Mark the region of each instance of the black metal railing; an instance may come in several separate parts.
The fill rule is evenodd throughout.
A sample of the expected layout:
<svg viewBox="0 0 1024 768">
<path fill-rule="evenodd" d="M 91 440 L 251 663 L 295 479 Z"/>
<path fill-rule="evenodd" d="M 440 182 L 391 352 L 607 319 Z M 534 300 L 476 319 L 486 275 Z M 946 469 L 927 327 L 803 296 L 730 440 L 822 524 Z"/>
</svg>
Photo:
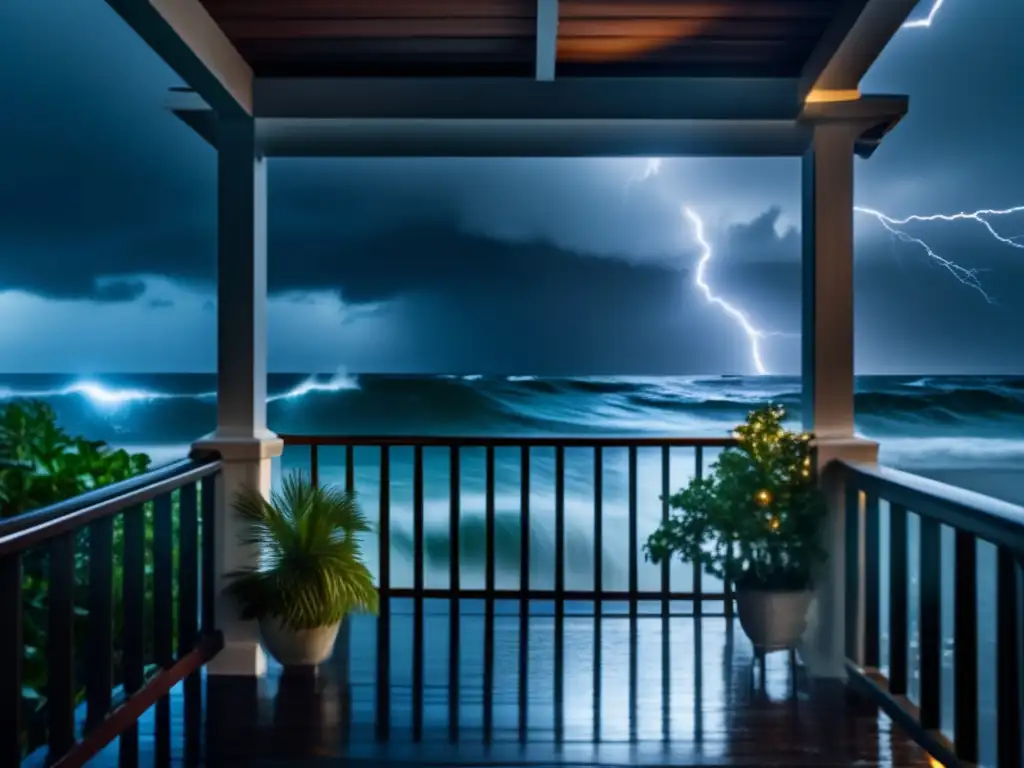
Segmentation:
<svg viewBox="0 0 1024 768">
<path fill-rule="evenodd" d="M 945 767 L 980 762 L 978 541 L 994 544 L 997 554 L 995 693 L 996 764 L 1001 768 L 1019 768 L 1022 764 L 1022 629 L 1024 592 L 1021 565 L 1024 554 L 1024 508 L 975 493 L 907 473 L 873 465 L 835 463 L 825 470 L 843 483 L 845 496 L 846 592 L 846 653 L 852 682 L 870 695 Z M 953 572 L 953 718 L 952 739 L 942 733 L 942 619 L 943 615 L 942 572 Z M 908 518 L 919 518 L 918 546 L 917 705 L 907 697 L 911 673 L 908 655 L 909 588 L 908 548 L 914 547 L 908 535 Z M 883 557 L 888 564 L 888 675 L 882 672 L 881 577 Z M 889 552 L 881 546 L 880 499 L 889 503 Z M 941 527 L 950 527 L 955 537 L 953 563 L 942 556 Z"/>
<path fill-rule="evenodd" d="M 137 762 L 139 746 L 136 720 L 156 702 L 158 721 L 170 719 L 168 691 L 218 652 L 220 639 L 213 626 L 212 565 L 214 489 L 220 462 L 186 460 L 0 523 L 0 607 L 4 620 L 0 635 L 0 765 L 18 765 L 29 751 L 45 748 L 47 765 L 81 766 L 118 736 L 122 765 Z M 37 697 L 26 697 L 26 670 L 35 655 L 43 657 L 45 673 Z M 170 756 L 169 734 L 156 750 Z M 27 644 L 26 629 L 42 647 Z M 42 586 L 35 597 L 30 585 Z"/>
<path fill-rule="evenodd" d="M 693 476 L 700 476 L 705 468 L 705 449 L 720 449 L 736 444 L 729 438 L 332 436 L 281 435 L 287 448 L 308 447 L 308 471 L 314 483 L 322 480 L 325 448 L 344 448 L 343 473 L 345 489 L 362 493 L 366 489 L 357 487 L 357 449 L 377 449 L 379 473 L 375 483 L 378 500 L 378 578 L 380 608 L 377 631 L 376 724 L 378 739 L 387 739 L 390 726 L 390 600 L 398 598 L 413 599 L 412 675 L 412 739 L 419 741 L 423 735 L 424 601 L 432 598 L 449 600 L 448 728 L 450 741 L 458 740 L 459 716 L 460 600 L 484 600 L 484 702 L 490 702 L 494 678 L 494 614 L 496 601 L 517 601 L 521 637 L 527 636 L 531 601 L 549 601 L 553 604 L 556 669 L 560 666 L 567 603 L 590 603 L 593 607 L 595 639 L 594 690 L 599 700 L 601 684 L 601 621 L 604 603 L 626 602 L 630 620 L 637 620 L 640 603 L 658 603 L 663 619 L 673 615 L 716 615 L 706 609 L 709 602 L 719 602 L 727 619 L 733 616 L 732 585 L 725 583 L 721 592 L 703 592 L 700 567 L 693 565 L 691 590 L 674 589 L 669 562 L 662 563 L 658 590 L 639 589 L 638 451 L 655 450 L 660 453 L 660 484 L 641 492 L 661 497 L 661 520 L 669 516 L 668 496 L 673 489 L 670 468 L 674 449 L 693 450 Z M 566 451 L 582 449 L 593 453 L 593 587 L 588 589 L 566 587 Z M 437 450 L 448 453 L 448 587 L 425 586 L 424 489 L 424 452 Z M 519 451 L 519 547 L 518 586 L 499 588 L 496 577 L 496 449 Z M 628 563 L 627 589 L 609 589 L 604 577 L 605 453 L 613 449 L 626 450 Z M 463 453 L 468 449 L 484 449 L 484 587 L 474 588 L 463 585 L 459 556 L 462 531 Z M 542 589 L 531 583 L 531 518 L 537 515 L 531 507 L 531 455 L 538 449 L 553 450 L 553 520 L 548 520 L 554 532 L 554 589 Z M 400 514 L 411 516 L 412 538 L 413 575 L 411 588 L 391 584 L 392 524 L 395 520 L 392 495 L 392 452 L 399 449 L 412 449 L 412 501 Z M 518 651 L 520 739 L 526 738 L 528 643 L 522 642 Z M 489 734 L 492 728 L 490 707 L 485 704 L 483 730 Z M 554 696 L 561 701 L 562 675 L 556 674 Z M 679 602 L 692 607 L 689 612 L 670 613 Z"/>
</svg>

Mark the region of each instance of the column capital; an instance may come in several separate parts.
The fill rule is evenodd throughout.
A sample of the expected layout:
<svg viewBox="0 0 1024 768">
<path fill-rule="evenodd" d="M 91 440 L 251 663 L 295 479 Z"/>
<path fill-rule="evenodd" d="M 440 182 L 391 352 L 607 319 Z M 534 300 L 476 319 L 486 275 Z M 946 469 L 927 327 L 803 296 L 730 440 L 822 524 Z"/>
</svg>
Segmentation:
<svg viewBox="0 0 1024 768">
<path fill-rule="evenodd" d="M 819 130 L 823 128 L 840 141 L 851 144 L 847 151 L 863 158 L 870 157 L 886 135 L 894 128 L 906 113 L 908 108 L 908 98 L 904 96 L 862 96 L 849 99 L 808 101 L 804 105 L 798 120 L 813 129 L 810 143 L 813 152 L 821 137 Z"/>
<path fill-rule="evenodd" d="M 199 439 L 193 443 L 190 456 L 216 454 L 224 461 L 245 461 L 249 462 L 275 458 L 283 454 L 283 442 L 275 433 L 263 429 L 257 434 L 242 436 L 216 431 Z"/>
<path fill-rule="evenodd" d="M 819 124 L 835 123 L 848 125 L 852 128 L 886 122 L 892 127 L 908 112 L 909 97 L 901 95 L 863 95 L 856 98 L 835 100 L 812 100 L 806 101 L 798 119 L 802 122 L 814 125 Z"/>
<path fill-rule="evenodd" d="M 824 437 L 812 439 L 811 445 L 816 451 L 819 471 L 823 471 L 829 463 L 836 460 L 849 461 L 872 464 L 877 463 L 879 451 L 879 442 L 858 437 L 846 437 L 834 438 Z"/>
</svg>

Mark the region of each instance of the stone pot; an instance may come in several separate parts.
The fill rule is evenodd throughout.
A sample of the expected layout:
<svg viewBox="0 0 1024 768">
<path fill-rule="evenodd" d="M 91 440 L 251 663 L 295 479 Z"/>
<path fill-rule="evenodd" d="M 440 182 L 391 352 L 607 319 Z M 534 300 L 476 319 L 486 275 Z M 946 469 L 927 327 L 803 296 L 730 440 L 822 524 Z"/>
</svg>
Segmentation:
<svg viewBox="0 0 1024 768">
<path fill-rule="evenodd" d="M 807 627 L 807 615 L 814 593 L 809 590 L 781 590 L 737 589 L 736 594 L 737 611 L 741 626 L 758 653 L 795 648 Z"/>
<path fill-rule="evenodd" d="M 259 624 L 262 643 L 266 651 L 284 667 L 316 666 L 326 661 L 332 655 L 341 622 L 313 629 L 293 630 L 282 625 L 277 617 L 266 617 L 259 620 Z"/>
</svg>

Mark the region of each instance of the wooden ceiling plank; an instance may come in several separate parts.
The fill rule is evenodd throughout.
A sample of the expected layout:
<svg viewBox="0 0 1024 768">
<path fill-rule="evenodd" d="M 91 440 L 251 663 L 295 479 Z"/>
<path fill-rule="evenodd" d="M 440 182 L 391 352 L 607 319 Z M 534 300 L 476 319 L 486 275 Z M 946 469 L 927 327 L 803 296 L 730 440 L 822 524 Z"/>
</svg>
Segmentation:
<svg viewBox="0 0 1024 768">
<path fill-rule="evenodd" d="M 647 18 L 611 21 L 586 19 L 573 19 L 560 21 L 559 36 L 565 38 L 609 37 L 664 37 L 668 38 L 706 36 L 749 38 L 767 38 L 817 36 L 821 34 L 825 26 L 820 20 L 796 20 L 702 19 L 676 19 L 670 20 Z"/>
<path fill-rule="evenodd" d="M 324 55 L 342 59 L 377 61 L 403 57 L 452 59 L 461 56 L 510 56 L 532 60 L 534 52 L 532 42 L 513 38 L 472 38 L 468 39 L 436 38 L 356 39 L 306 38 L 283 40 L 268 39 L 250 40 L 239 44 L 240 49 L 245 56 L 264 56 L 271 53 L 276 56 L 290 56 L 298 60 L 311 55 Z"/>
<path fill-rule="evenodd" d="M 329 19 L 371 19 L 466 18 L 534 18 L 536 3 L 529 0 L 202 0 L 209 13 L 216 18 L 311 17 Z"/>
<path fill-rule="evenodd" d="M 289 18 L 285 19 L 226 19 L 219 24 L 227 36 L 233 40 L 256 39 L 319 38 L 345 38 L 368 39 L 391 38 L 413 38 L 534 37 L 535 21 L 526 19 L 452 19 L 388 20 L 332 20 Z"/>
<path fill-rule="evenodd" d="M 638 17 L 673 18 L 736 18 L 757 19 L 784 18 L 829 19 L 836 8 L 836 0 L 660 0 L 562 0 L 560 12 L 562 21 L 575 18 L 634 18 Z"/>
</svg>

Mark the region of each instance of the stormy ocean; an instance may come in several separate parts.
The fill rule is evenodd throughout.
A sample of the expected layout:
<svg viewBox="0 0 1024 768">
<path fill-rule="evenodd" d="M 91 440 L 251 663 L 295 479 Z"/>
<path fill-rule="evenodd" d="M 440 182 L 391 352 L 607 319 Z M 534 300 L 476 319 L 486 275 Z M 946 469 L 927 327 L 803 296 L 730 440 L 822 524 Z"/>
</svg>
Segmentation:
<svg viewBox="0 0 1024 768">
<path fill-rule="evenodd" d="M 534 435 L 612 436 L 616 435 L 727 436 L 754 406 L 775 402 L 787 408 L 793 428 L 800 425 L 800 382 L 798 377 L 615 377 L 547 378 L 528 376 L 353 376 L 340 374 L 319 376 L 271 374 L 268 383 L 268 426 L 278 434 L 339 435 L 503 436 Z M 954 377 L 872 376 L 857 379 L 856 416 L 858 433 L 881 443 L 881 462 L 1021 503 L 1024 496 L 1024 377 Z M 211 374 L 76 377 L 19 374 L 0 378 L 0 402 L 26 398 L 44 399 L 56 409 L 61 424 L 73 433 L 150 454 L 156 464 L 187 456 L 189 443 L 216 426 L 215 379 Z M 428 448 L 424 451 L 428 579 L 447 580 L 448 451 Z M 519 450 L 496 450 L 496 503 L 499 526 L 499 578 L 514 578 L 518 567 Z M 534 582 L 539 586 L 554 579 L 548 566 L 553 504 L 553 449 L 535 448 L 530 455 Z M 391 450 L 391 491 L 395 584 L 410 578 L 412 449 L 399 447 Z M 473 542 L 481 535 L 484 504 L 484 450 L 470 448 L 463 450 L 461 499 L 467 585 L 482 576 Z M 585 448 L 566 451 L 566 513 L 571 541 L 589 539 L 593 529 L 593 452 Z M 661 468 L 659 449 L 639 450 L 638 506 L 641 538 L 660 516 Z M 603 462 L 605 526 L 626 521 L 626 449 L 606 449 Z M 379 497 L 379 448 L 356 449 L 356 485 L 368 513 L 374 515 Z M 569 587 L 592 573 L 591 546 L 567 547 Z M 694 474 L 694 450 L 680 448 L 672 450 L 670 486 L 678 489 Z M 322 448 L 320 475 L 325 482 L 344 482 L 344 448 Z M 606 585 L 623 579 L 627 553 L 607 536 Z M 275 479 L 294 469 L 308 469 L 309 448 L 290 447 L 275 468 Z M 658 571 L 651 566 L 641 572 L 641 588 L 656 588 Z M 713 462 L 716 450 L 705 450 L 705 469 Z"/>
<path fill-rule="evenodd" d="M 519 376 L 274 375 L 269 376 L 268 427 L 281 434 L 462 436 L 573 435 L 727 436 L 753 407 L 772 402 L 786 406 L 794 428 L 800 424 L 800 380 L 795 377 L 616 377 L 550 378 Z M 1021 503 L 1024 493 L 1024 377 L 877 376 L 857 379 L 856 418 L 858 434 L 880 441 L 882 463 Z M 0 378 L 0 403 L 34 397 L 50 402 L 67 430 L 151 455 L 157 464 L 185 456 L 191 441 L 215 428 L 215 378 L 210 375 L 175 375 L 79 377 L 22 375 Z M 593 581 L 593 450 L 566 450 L 566 588 L 589 588 Z M 627 525 L 627 450 L 605 449 L 603 464 L 604 584 L 609 590 L 626 588 L 628 554 Z M 449 474 L 446 448 L 424 450 L 426 587 L 448 585 Z M 531 582 L 538 589 L 553 588 L 554 450 L 536 447 L 530 456 Z M 520 454 L 516 448 L 496 449 L 497 580 L 499 588 L 517 586 L 519 562 Z M 461 455 L 461 579 L 464 587 L 483 587 L 484 449 L 467 448 Z M 392 585 L 412 586 L 412 448 L 391 448 Z M 660 519 L 661 457 L 658 448 L 638 450 L 638 511 L 641 542 Z M 994 552 L 983 542 L 979 546 L 979 630 L 983 654 L 994 645 Z M 355 484 L 370 519 L 376 518 L 379 501 L 379 449 L 355 449 Z M 680 447 L 671 451 L 670 486 L 680 488 L 694 474 L 695 451 Z M 344 482 L 344 448 L 320 449 L 320 479 L 325 482 Z M 275 467 L 275 482 L 291 469 L 309 469 L 309 448 L 289 448 Z M 673 563 L 672 588 L 686 591 L 693 585 L 690 567 Z M 641 560 L 640 589 L 657 589 L 660 571 Z M 952 610 L 942 611 L 947 665 L 952 634 Z M 952 606 L 952 570 L 944 570 L 944 605 Z M 982 665 L 980 685 L 990 695 L 995 686 L 988 665 Z M 369 536 L 365 550 L 372 569 L 377 569 L 377 541 Z M 916 546 L 907 552 L 914 594 L 917 569 Z M 953 558 L 953 531 L 943 530 L 944 557 Z M 883 553 L 887 553 L 887 506 L 882 504 Z M 911 637 L 917 622 L 916 594 L 911 595 Z M 719 591 L 722 586 L 705 577 L 704 590 Z M 951 718 L 952 696 L 946 696 L 944 721 Z M 705 470 L 718 451 L 705 450 Z M 915 543 L 917 518 L 911 517 L 910 537 Z M 949 668 L 943 686 L 952 694 Z"/>
</svg>

